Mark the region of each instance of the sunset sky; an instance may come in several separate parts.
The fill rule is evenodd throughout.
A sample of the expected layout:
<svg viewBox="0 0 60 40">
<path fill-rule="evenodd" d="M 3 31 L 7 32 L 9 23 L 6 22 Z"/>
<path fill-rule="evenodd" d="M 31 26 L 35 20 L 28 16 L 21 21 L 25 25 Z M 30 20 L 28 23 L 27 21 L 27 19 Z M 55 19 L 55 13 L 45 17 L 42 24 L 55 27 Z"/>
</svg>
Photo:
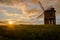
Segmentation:
<svg viewBox="0 0 60 40">
<path fill-rule="evenodd" d="M 36 24 L 40 23 L 38 24 L 43 24 L 44 20 L 43 14 L 39 19 L 35 19 L 39 16 L 39 14 L 40 16 L 43 11 L 40 4 L 39 5 L 39 1 L 40 1 L 45 10 L 52 6 L 55 8 L 56 12 L 56 20 L 57 24 L 60 24 L 60 0 L 0 0 L 0 20 L 8 20 L 13 19 L 11 20 L 16 20 L 24 22 L 28 22 L 28 23 L 32 22 L 33 23 L 38 23 Z"/>
</svg>

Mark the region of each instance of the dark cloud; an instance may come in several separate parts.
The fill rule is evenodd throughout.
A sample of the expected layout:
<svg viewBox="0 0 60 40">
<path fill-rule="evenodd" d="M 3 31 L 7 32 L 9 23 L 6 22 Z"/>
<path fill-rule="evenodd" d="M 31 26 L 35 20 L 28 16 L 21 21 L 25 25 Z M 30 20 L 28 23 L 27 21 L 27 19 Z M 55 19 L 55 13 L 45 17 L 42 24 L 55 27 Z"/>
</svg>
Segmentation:
<svg viewBox="0 0 60 40">
<path fill-rule="evenodd" d="M 10 4 L 11 2 L 11 0 L 0 0 L 0 3 Z"/>
</svg>

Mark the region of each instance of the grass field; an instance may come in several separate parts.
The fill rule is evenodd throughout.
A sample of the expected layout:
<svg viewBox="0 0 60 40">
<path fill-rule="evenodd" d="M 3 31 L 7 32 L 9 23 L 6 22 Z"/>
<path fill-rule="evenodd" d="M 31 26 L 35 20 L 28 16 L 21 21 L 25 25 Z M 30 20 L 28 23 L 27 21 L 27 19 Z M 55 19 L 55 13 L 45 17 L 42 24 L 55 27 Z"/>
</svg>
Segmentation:
<svg viewBox="0 0 60 40">
<path fill-rule="evenodd" d="M 46 25 L 17 25 L 13 26 L 0 26 L 0 40 L 60 40 L 60 25 L 53 25 L 55 26 L 51 25 L 52 26 Z"/>
</svg>

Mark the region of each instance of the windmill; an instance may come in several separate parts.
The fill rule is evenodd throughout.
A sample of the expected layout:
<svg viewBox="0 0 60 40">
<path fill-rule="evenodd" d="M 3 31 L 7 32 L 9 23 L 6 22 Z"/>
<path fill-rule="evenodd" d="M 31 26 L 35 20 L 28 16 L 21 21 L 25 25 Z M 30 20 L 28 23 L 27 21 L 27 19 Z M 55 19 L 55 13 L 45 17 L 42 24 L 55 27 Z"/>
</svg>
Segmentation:
<svg viewBox="0 0 60 40">
<path fill-rule="evenodd" d="M 43 8 L 43 12 L 39 17 L 38 15 L 37 19 L 41 17 L 40 16 L 44 13 L 44 24 L 47 25 L 45 24 L 50 25 L 56 25 L 56 18 L 55 14 L 56 10 L 52 7 L 51 7 L 48 9 L 46 11 L 39 0 L 39 5 L 40 3 L 42 10 Z"/>
</svg>

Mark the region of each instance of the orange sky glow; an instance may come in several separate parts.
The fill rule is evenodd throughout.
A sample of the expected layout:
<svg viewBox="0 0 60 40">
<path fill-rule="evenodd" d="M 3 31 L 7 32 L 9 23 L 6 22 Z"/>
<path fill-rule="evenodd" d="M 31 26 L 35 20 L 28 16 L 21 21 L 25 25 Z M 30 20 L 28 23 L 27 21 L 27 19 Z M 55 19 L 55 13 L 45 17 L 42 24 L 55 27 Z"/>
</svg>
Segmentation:
<svg viewBox="0 0 60 40">
<path fill-rule="evenodd" d="M 44 20 L 42 19 L 44 19 L 43 14 L 39 19 L 35 19 L 39 16 L 39 14 L 40 16 L 43 11 L 40 4 L 38 2 L 40 1 L 45 10 L 52 6 L 55 8 L 56 12 L 57 25 L 58 24 L 60 24 L 60 0 L 8 0 L 10 1 L 6 0 L 0 0 L 0 19 L 3 20 L 9 20 L 10 19 L 24 22 L 28 23 L 26 22 L 31 23 L 38 23 L 36 24 L 40 23 L 38 24 L 43 24 Z"/>
</svg>

